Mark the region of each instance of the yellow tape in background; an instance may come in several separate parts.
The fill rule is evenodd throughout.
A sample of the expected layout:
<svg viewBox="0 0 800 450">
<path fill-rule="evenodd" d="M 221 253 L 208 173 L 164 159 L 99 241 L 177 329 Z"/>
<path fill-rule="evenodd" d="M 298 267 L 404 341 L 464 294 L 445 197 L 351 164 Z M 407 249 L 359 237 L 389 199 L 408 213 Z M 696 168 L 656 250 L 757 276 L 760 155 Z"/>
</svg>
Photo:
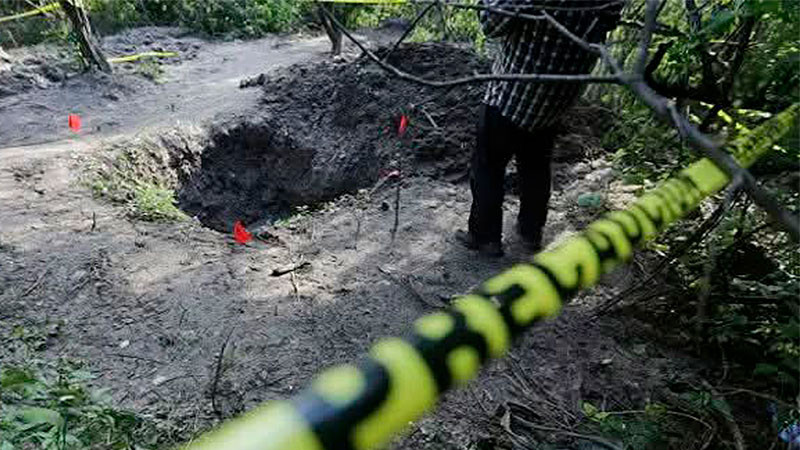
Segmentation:
<svg viewBox="0 0 800 450">
<path fill-rule="evenodd" d="M 26 12 L 4 17 L 0 17 L 0 23 L 6 22 L 19 19 L 37 15 L 42 14 L 56 10 L 62 6 L 57 2 L 55 2 Z"/>
<path fill-rule="evenodd" d="M 555 317 L 568 299 L 580 290 L 594 285 L 601 275 L 630 260 L 634 249 L 698 206 L 701 201 L 724 187 L 729 181 L 728 176 L 708 159 L 701 159 L 637 200 L 629 209 L 609 213 L 554 249 L 536 254 L 531 263 L 519 264 L 484 282 L 478 291 L 457 300 L 453 308 L 427 315 L 417 320 L 409 339 L 390 338 L 380 340 L 360 363 L 337 366 L 319 374 L 307 390 L 291 400 L 269 403 L 225 424 L 185 447 L 191 450 L 368 450 L 384 446 L 410 423 L 432 408 L 445 390 L 475 377 L 481 363 L 505 354 L 513 338 L 540 320 Z M 794 126 L 800 112 L 800 104 L 796 104 L 728 145 L 734 157 L 744 167 L 750 166 Z"/>
<path fill-rule="evenodd" d="M 170 57 L 175 57 L 179 56 L 177 52 L 145 52 L 132 55 L 109 58 L 108 61 L 110 63 L 120 63 L 136 61 L 140 59 L 151 57 L 161 58 Z"/>
</svg>

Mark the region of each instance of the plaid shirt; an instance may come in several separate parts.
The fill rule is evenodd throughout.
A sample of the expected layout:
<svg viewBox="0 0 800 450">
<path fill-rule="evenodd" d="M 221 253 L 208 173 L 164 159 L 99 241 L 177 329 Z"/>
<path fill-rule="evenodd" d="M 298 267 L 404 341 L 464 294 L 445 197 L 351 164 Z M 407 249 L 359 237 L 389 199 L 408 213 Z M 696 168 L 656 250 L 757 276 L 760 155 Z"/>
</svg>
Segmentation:
<svg viewBox="0 0 800 450">
<path fill-rule="evenodd" d="M 513 18 L 483 10 L 479 16 L 486 36 L 490 38 L 502 37 L 502 51 L 493 66 L 494 73 L 509 74 L 589 74 L 597 61 L 597 56 L 583 49 L 543 19 L 537 21 Z M 568 82 L 530 82 L 494 81 L 489 83 L 484 103 L 498 108 L 502 114 L 519 127 L 531 131 L 551 125 L 566 110 L 573 104 L 583 91 L 584 83 Z M 620 0 L 481 0 L 485 6 L 536 15 L 544 10 L 572 32 L 590 42 L 599 43 L 604 42 L 607 32 L 616 26 L 624 2 Z"/>
</svg>

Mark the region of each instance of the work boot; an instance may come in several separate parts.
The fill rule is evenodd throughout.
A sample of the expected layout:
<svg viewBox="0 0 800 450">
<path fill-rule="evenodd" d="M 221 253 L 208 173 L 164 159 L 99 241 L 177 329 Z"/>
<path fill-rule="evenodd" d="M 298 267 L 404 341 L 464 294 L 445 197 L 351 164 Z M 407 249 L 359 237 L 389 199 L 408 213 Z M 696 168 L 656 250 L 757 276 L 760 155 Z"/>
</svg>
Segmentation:
<svg viewBox="0 0 800 450">
<path fill-rule="evenodd" d="M 538 233 L 531 234 L 529 233 L 523 233 L 518 221 L 515 227 L 516 231 L 521 239 L 523 246 L 526 250 L 534 253 L 539 251 L 543 248 L 542 241 L 542 233 L 540 228 Z"/>
<path fill-rule="evenodd" d="M 467 248 L 473 250 L 477 250 L 481 255 L 492 257 L 500 257 L 504 255 L 501 242 L 479 242 L 472 233 L 466 232 L 462 230 L 456 230 L 455 237 L 456 241 Z"/>
</svg>

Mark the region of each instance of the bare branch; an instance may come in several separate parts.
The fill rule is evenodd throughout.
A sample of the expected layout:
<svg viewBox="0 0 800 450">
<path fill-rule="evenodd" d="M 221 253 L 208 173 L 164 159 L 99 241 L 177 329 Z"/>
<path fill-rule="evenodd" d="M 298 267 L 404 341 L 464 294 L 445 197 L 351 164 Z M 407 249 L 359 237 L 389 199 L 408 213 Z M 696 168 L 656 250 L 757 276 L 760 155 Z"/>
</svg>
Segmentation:
<svg viewBox="0 0 800 450">
<path fill-rule="evenodd" d="M 713 141 L 679 113 L 675 105 L 659 95 L 643 81 L 642 72 L 637 72 L 624 83 L 642 102 L 649 106 L 658 118 L 674 125 L 683 138 L 693 147 L 711 160 L 733 180 L 742 180 L 745 189 L 754 202 L 767 212 L 776 223 L 789 233 L 795 241 L 800 241 L 800 221 L 790 213 L 781 207 L 773 197 L 759 186 L 749 171 L 739 166 L 732 156 L 722 150 L 718 144 Z M 640 53 L 636 68 L 646 69 L 642 62 L 642 50 L 645 49 L 644 62 L 647 58 L 645 45 L 649 45 L 653 32 L 656 16 L 650 12 L 657 5 L 657 0 L 648 0 L 648 19 L 645 25 L 640 45 Z M 605 46 L 595 45 L 600 50 L 604 60 L 614 74 L 622 73 L 621 65 L 612 57 Z"/>
<path fill-rule="evenodd" d="M 645 22 L 639 46 L 639 54 L 633 70 L 636 75 L 643 76 L 647 63 L 650 44 L 652 40 L 652 34 L 655 29 L 659 3 L 658 0 L 646 0 L 646 5 Z"/>
<path fill-rule="evenodd" d="M 603 76 L 563 74 L 480 74 L 446 81 L 429 80 L 407 73 L 383 61 L 361 43 L 334 17 L 326 9 L 321 10 L 338 29 L 352 42 L 373 61 L 383 69 L 402 79 L 431 87 L 449 87 L 474 83 L 478 82 L 499 81 L 551 82 L 600 83 L 608 83 L 617 84 L 621 82 L 620 78 L 615 76 Z"/>
<path fill-rule="evenodd" d="M 713 97 L 720 97 L 715 82 L 711 57 L 709 53 L 706 37 L 702 35 L 702 27 L 700 11 L 696 6 L 694 0 L 685 0 L 685 5 L 689 19 L 692 33 L 696 35 L 698 39 L 697 51 L 699 52 L 701 59 L 702 80 L 701 83 L 705 90 L 713 93 Z"/>
<path fill-rule="evenodd" d="M 593 53 L 600 54 L 600 50 L 597 48 L 597 44 L 591 44 L 582 38 L 573 33 L 549 14 L 543 11 L 541 14 L 548 22 L 560 32 L 585 50 Z"/>
<path fill-rule="evenodd" d="M 419 13 L 415 19 L 396 42 L 383 58 L 383 61 L 388 61 L 390 56 L 399 46 L 404 40 L 416 27 L 419 22 L 433 7 L 437 5 L 436 3 L 432 3 L 427 6 Z"/>
<path fill-rule="evenodd" d="M 654 31 L 655 34 L 660 34 L 665 36 L 680 37 L 685 37 L 685 34 L 678 30 L 662 23 L 658 22 Z M 619 25 L 631 28 L 635 28 L 640 30 L 644 28 L 644 23 L 638 21 L 632 20 L 620 20 Z"/>
</svg>

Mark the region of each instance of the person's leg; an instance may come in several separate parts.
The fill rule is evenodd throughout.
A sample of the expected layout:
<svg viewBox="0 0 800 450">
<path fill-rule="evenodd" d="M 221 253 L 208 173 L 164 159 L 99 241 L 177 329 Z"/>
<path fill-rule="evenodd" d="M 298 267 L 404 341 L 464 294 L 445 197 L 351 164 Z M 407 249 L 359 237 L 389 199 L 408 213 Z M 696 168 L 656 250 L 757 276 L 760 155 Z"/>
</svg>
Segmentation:
<svg viewBox="0 0 800 450">
<path fill-rule="evenodd" d="M 517 230 L 525 242 L 532 247 L 537 248 L 541 247 L 542 231 L 546 221 L 551 190 L 551 158 L 554 139 L 554 131 L 551 127 L 530 133 L 523 131 L 515 143 L 519 182 L 520 200 L 520 207 L 517 225 Z"/>
<path fill-rule="evenodd" d="M 472 238 L 478 243 L 500 243 L 502 234 L 502 209 L 504 194 L 504 179 L 506 167 L 513 153 L 513 149 L 510 145 L 510 121 L 501 115 L 498 109 L 490 106 L 482 105 L 479 119 L 477 145 L 472 157 L 470 183 L 473 200 L 469 220 L 469 232 Z"/>
</svg>

